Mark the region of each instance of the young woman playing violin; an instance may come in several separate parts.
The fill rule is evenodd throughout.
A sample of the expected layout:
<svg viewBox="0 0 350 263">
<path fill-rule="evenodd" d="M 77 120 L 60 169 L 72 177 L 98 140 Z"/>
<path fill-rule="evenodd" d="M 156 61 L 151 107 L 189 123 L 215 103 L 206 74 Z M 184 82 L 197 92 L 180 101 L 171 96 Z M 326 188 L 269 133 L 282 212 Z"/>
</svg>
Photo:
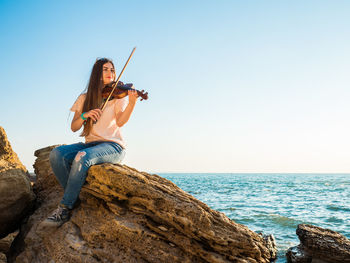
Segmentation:
<svg viewBox="0 0 350 263">
<path fill-rule="evenodd" d="M 76 132 L 84 125 L 83 131 L 80 136 L 85 137 L 85 143 L 81 142 L 69 145 L 64 145 L 54 148 L 51 152 L 49 158 L 52 169 L 58 181 L 64 190 L 64 195 L 58 207 L 43 223 L 46 225 L 57 227 L 68 221 L 71 215 L 71 210 L 80 204 L 79 194 L 84 183 L 90 166 L 103 163 L 119 163 L 124 159 L 126 145 L 121 134 L 121 127 L 127 123 L 132 113 L 139 95 L 137 91 L 132 88 L 128 89 L 123 98 L 109 100 L 105 106 L 103 111 L 99 108 L 103 100 L 102 92 L 106 85 L 113 83 L 116 78 L 115 70 L 113 62 L 106 58 L 97 59 L 92 69 L 86 93 L 82 93 L 76 100 L 70 110 L 75 112 L 71 125 L 71 131 Z"/>
</svg>

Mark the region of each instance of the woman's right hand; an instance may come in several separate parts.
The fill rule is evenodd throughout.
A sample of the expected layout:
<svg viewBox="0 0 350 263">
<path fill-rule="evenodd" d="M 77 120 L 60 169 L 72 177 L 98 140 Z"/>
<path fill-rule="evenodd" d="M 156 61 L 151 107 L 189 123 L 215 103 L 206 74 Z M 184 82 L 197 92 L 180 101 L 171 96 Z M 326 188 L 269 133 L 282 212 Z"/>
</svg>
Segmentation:
<svg viewBox="0 0 350 263">
<path fill-rule="evenodd" d="M 97 121 L 100 117 L 102 113 L 102 110 L 98 108 L 97 109 L 93 109 L 87 112 L 85 112 L 83 116 L 86 118 L 90 118 L 89 117 L 94 121 Z"/>
</svg>

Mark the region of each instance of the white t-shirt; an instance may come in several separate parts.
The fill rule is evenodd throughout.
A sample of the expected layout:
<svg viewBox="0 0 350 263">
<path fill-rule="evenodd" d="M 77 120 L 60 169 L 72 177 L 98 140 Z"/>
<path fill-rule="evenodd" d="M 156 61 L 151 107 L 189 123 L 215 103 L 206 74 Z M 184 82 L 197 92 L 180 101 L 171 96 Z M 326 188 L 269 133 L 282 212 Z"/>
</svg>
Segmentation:
<svg viewBox="0 0 350 263">
<path fill-rule="evenodd" d="M 105 107 L 101 116 L 98 120 L 96 124 L 93 124 L 90 134 L 87 136 L 85 136 L 85 144 L 94 141 L 113 141 L 118 143 L 124 148 L 126 148 L 126 143 L 123 139 L 121 132 L 121 127 L 117 126 L 116 118 L 117 112 L 124 111 L 128 103 L 128 95 L 123 98 L 110 100 Z M 73 105 L 70 110 L 74 112 L 77 111 L 82 112 L 83 105 L 86 97 L 86 93 L 83 93 L 78 97 Z"/>
</svg>

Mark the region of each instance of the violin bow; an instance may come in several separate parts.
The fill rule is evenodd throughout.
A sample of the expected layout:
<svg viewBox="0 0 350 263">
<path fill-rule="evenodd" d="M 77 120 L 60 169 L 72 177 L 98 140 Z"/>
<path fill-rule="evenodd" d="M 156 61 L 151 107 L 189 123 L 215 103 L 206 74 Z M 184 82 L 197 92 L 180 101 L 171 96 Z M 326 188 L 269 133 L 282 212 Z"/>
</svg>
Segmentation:
<svg viewBox="0 0 350 263">
<path fill-rule="evenodd" d="M 101 110 L 103 111 L 108 102 L 116 87 L 118 82 L 122 75 L 132 56 L 136 49 L 136 47 L 134 47 L 127 61 L 124 66 L 115 83 L 112 87 L 112 89 L 109 95 L 104 103 L 102 108 Z"/>
</svg>

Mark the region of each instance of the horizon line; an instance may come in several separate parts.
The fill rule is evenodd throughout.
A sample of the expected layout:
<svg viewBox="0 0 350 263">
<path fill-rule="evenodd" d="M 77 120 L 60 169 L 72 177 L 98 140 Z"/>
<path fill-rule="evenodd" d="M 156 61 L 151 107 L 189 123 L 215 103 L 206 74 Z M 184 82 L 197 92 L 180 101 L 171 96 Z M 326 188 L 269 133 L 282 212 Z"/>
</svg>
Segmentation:
<svg viewBox="0 0 350 263">
<path fill-rule="evenodd" d="M 147 171 L 140 170 L 139 172 L 146 172 L 150 174 L 339 174 L 350 175 L 350 172 L 171 172 Z M 31 174 L 35 174 L 35 172 L 33 171 L 27 171 Z"/>
</svg>

